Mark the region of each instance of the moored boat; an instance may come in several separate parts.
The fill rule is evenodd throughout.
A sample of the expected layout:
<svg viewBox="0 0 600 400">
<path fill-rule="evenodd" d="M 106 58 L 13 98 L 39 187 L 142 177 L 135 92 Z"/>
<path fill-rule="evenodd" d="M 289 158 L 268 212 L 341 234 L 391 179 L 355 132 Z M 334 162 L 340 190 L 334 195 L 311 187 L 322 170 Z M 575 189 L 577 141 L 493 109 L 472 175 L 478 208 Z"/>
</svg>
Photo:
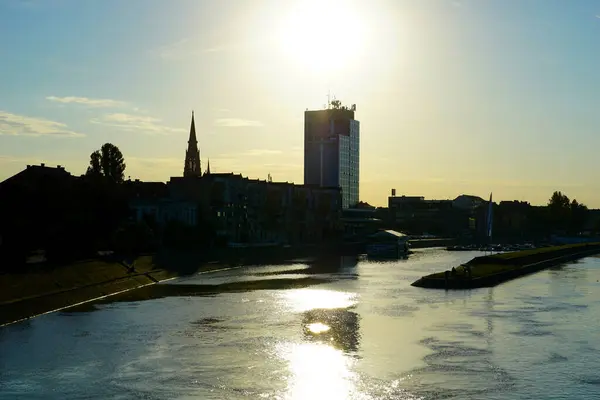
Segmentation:
<svg viewBox="0 0 600 400">
<path fill-rule="evenodd" d="M 370 257 L 395 258 L 406 256 L 409 252 L 409 237 L 402 233 L 391 230 L 382 230 L 369 236 L 366 248 L 367 255 Z"/>
</svg>

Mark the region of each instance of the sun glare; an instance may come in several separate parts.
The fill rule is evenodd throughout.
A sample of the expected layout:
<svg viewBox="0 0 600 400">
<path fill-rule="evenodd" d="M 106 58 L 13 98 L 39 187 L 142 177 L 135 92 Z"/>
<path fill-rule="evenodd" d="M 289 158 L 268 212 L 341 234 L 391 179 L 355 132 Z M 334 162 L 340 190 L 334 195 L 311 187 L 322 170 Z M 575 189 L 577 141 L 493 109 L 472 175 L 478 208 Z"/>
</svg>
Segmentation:
<svg viewBox="0 0 600 400">
<path fill-rule="evenodd" d="M 363 22 L 359 16 L 355 6 L 350 2 L 344 2 L 333 0 L 310 0 L 301 2 L 291 10 L 289 16 L 283 19 L 280 36 L 280 45 L 287 56 L 296 64 L 313 70 L 318 73 L 325 73 L 347 69 L 354 63 L 358 61 L 365 39 L 365 31 Z"/>
</svg>

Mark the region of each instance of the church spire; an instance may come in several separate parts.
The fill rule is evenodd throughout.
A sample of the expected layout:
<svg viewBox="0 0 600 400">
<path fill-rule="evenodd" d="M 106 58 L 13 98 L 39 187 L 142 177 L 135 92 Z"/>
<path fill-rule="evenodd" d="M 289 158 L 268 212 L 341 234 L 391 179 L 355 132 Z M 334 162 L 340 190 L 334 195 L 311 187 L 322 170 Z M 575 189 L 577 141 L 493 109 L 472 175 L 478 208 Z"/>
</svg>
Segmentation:
<svg viewBox="0 0 600 400">
<path fill-rule="evenodd" d="M 190 128 L 190 134 L 189 138 L 188 143 L 192 143 L 193 141 L 197 146 L 197 141 L 195 128 L 194 115 L 194 111 L 192 111 L 191 125 Z"/>
<path fill-rule="evenodd" d="M 200 157 L 199 150 L 197 145 L 197 141 L 195 127 L 194 117 L 194 113 L 192 110 L 192 115 L 188 145 L 186 152 L 184 170 L 184 177 L 197 176 L 202 176 L 200 165 Z"/>
<path fill-rule="evenodd" d="M 209 175 L 211 173 L 210 170 L 210 161 L 208 158 L 207 163 L 207 168 L 205 174 L 205 175 Z"/>
</svg>

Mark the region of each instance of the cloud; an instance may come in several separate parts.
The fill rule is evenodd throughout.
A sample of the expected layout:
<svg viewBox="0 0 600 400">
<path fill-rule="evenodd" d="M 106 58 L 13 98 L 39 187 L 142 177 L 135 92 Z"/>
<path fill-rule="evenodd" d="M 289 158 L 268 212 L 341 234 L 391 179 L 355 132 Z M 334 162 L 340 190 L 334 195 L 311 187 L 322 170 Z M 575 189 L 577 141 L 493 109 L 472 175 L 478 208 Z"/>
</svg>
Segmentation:
<svg viewBox="0 0 600 400">
<path fill-rule="evenodd" d="M 233 127 L 231 128 L 240 127 L 260 127 L 264 125 L 260 121 L 250 120 L 235 118 L 221 118 L 214 121 L 214 126 L 219 127 Z"/>
<path fill-rule="evenodd" d="M 251 156 L 261 156 L 276 155 L 283 154 L 281 150 L 260 149 L 253 149 L 243 153 L 242 155 Z"/>
<path fill-rule="evenodd" d="M 136 115 L 121 113 L 115 113 L 111 114 L 107 114 L 98 118 L 94 118 L 90 120 L 91 123 L 114 127 L 127 131 L 141 131 L 141 133 L 152 134 L 168 134 L 173 133 L 186 132 L 186 129 L 174 128 L 163 125 L 161 120 L 156 118 L 140 115 Z"/>
<path fill-rule="evenodd" d="M 213 112 L 214 111 L 218 113 L 230 113 L 231 111 L 230 109 L 224 108 L 213 108 Z"/>
<path fill-rule="evenodd" d="M 105 107 L 109 108 L 113 107 L 115 108 L 122 107 L 127 105 L 127 103 L 121 101 L 109 99 L 96 99 L 84 97 L 67 96 L 66 97 L 49 96 L 45 98 L 50 101 L 65 104 L 75 104 L 84 105 L 92 107 Z"/>
<path fill-rule="evenodd" d="M 139 168 L 144 170 L 151 169 L 149 170 L 166 171 L 183 170 L 183 154 L 181 158 L 166 158 L 154 157 L 150 158 L 142 157 L 127 157 L 128 168 Z"/>
<path fill-rule="evenodd" d="M 278 157 L 283 156 L 287 159 L 289 155 L 292 151 L 287 151 L 276 149 L 272 149 L 258 148 L 256 149 L 251 149 L 239 152 L 220 154 L 216 156 L 222 159 L 233 160 L 240 160 L 246 157 L 255 157 L 274 156 Z"/>
<path fill-rule="evenodd" d="M 226 50 L 227 46 L 215 45 L 208 47 L 204 44 L 200 38 L 191 37 L 182 39 L 176 42 L 164 45 L 156 49 L 151 51 L 152 54 L 164 60 L 179 60 L 202 54 L 211 53 L 218 53 Z"/>
<path fill-rule="evenodd" d="M 65 137 L 81 137 L 86 135 L 75 132 L 68 129 L 66 124 L 41 118 L 30 117 L 22 115 L 15 114 L 0 110 L 0 135 L 42 136 Z"/>
</svg>

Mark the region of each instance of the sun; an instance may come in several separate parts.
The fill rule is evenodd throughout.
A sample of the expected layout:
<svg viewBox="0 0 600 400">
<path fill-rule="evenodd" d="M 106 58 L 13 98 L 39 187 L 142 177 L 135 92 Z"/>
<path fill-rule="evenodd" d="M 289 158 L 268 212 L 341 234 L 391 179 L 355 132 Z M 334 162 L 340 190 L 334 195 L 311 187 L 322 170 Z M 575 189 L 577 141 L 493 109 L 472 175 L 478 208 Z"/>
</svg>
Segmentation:
<svg viewBox="0 0 600 400">
<path fill-rule="evenodd" d="M 351 1 L 344 2 L 333 0 L 304 0 L 291 10 L 288 16 L 282 20 L 282 24 L 279 35 L 280 45 L 287 56 L 294 63 L 321 73 L 332 72 L 346 69 L 359 61 L 365 37 L 364 21 L 359 17 L 357 8 L 353 7 Z"/>
</svg>

